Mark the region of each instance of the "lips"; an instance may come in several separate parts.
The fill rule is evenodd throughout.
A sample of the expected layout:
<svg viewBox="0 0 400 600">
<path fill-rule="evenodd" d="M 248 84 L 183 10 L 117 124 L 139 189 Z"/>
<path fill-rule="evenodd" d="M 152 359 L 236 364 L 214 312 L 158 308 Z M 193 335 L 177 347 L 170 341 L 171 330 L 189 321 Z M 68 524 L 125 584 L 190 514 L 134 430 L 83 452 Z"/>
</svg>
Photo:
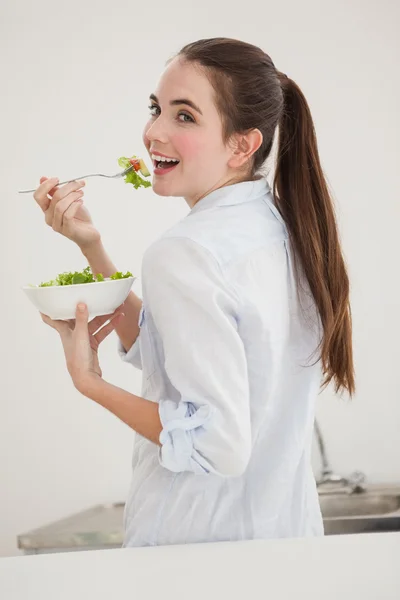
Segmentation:
<svg viewBox="0 0 400 600">
<path fill-rule="evenodd" d="M 176 157 L 166 155 L 161 152 L 157 151 L 154 150 L 154 149 L 150 149 L 152 150 L 149 150 L 149 154 L 152 155 L 159 156 L 164 158 L 168 158 L 175 159 Z"/>
</svg>

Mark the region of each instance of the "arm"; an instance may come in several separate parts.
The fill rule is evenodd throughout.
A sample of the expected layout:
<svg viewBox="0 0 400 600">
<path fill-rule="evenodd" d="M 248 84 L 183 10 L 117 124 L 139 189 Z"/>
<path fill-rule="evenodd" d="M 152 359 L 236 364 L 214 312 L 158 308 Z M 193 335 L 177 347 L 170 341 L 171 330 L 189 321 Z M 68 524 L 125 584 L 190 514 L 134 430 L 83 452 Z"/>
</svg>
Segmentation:
<svg viewBox="0 0 400 600">
<path fill-rule="evenodd" d="M 138 336 L 140 329 L 138 323 L 139 315 L 142 305 L 142 299 L 131 291 L 124 303 L 124 309 L 125 317 L 120 324 L 116 326 L 116 332 L 121 341 L 123 348 L 127 351 L 131 348 Z M 101 241 L 99 241 L 89 247 L 81 250 L 87 260 L 94 274 L 102 273 L 106 278 L 117 271 L 117 269 L 107 254 L 103 246 Z"/>
<path fill-rule="evenodd" d="M 159 437 L 162 429 L 160 418 L 158 412 L 158 404 L 130 393 L 99 378 L 92 378 L 86 387 L 79 389 L 80 392 L 108 410 L 139 434 L 156 444 L 160 445 Z"/>
<path fill-rule="evenodd" d="M 162 466 L 174 472 L 189 471 L 199 474 L 211 473 L 226 477 L 243 475 L 250 458 L 252 445 L 249 388 L 246 353 L 238 329 L 238 317 L 241 311 L 241 302 L 236 292 L 229 283 L 216 259 L 207 249 L 189 238 L 162 238 L 148 250 L 143 259 L 144 274 L 149 273 L 144 282 L 149 300 L 149 308 L 162 341 L 165 357 L 164 367 L 171 383 L 179 393 L 179 399 L 161 398 L 159 402 L 159 414 L 163 429 L 160 436 L 159 460 Z"/>
<path fill-rule="evenodd" d="M 243 343 L 238 332 L 237 316 L 240 312 L 240 301 L 226 280 L 217 261 L 205 248 L 190 239 L 180 238 L 163 238 L 149 248 L 143 259 L 143 269 L 150 311 L 161 339 L 165 357 L 164 368 L 171 383 L 180 395 L 176 398 L 161 397 L 158 404 L 161 426 L 159 459 L 162 466 L 174 472 L 189 471 L 199 474 L 213 473 L 223 476 L 237 476 L 243 473 L 249 461 L 252 443 L 247 362 Z"/>
</svg>

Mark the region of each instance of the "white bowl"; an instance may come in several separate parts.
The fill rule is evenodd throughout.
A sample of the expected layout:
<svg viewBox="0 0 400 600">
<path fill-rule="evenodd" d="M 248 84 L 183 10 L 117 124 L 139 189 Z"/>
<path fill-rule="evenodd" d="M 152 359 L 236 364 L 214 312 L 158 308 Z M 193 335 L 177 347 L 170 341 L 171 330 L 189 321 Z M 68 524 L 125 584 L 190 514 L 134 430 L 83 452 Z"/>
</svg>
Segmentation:
<svg viewBox="0 0 400 600">
<path fill-rule="evenodd" d="M 22 288 L 30 300 L 39 311 L 54 320 L 75 319 L 77 304 L 81 302 L 87 305 L 89 312 L 89 321 L 97 316 L 111 314 L 125 301 L 136 277 L 132 276 L 127 278 L 114 280 L 105 279 L 105 281 L 61 286 L 38 287 L 26 286 Z"/>
</svg>

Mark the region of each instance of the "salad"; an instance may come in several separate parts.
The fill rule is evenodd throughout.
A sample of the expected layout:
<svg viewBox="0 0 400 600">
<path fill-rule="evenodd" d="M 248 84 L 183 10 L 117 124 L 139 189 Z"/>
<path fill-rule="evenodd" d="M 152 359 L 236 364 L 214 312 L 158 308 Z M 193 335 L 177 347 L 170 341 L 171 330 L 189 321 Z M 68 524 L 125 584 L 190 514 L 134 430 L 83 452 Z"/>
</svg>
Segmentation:
<svg viewBox="0 0 400 600">
<path fill-rule="evenodd" d="M 94 276 L 89 266 L 80 272 L 65 272 L 57 275 L 56 279 L 42 283 L 37 287 L 43 287 L 62 286 L 87 283 L 101 282 L 107 279 L 114 280 L 123 279 L 134 276 L 129 271 L 124 274 L 120 271 L 113 274 L 108 278 L 106 278 L 100 273 Z"/>
<path fill-rule="evenodd" d="M 143 187 L 151 187 L 151 183 L 143 179 L 138 173 L 139 170 L 144 177 L 149 177 L 150 173 L 142 159 L 138 159 L 135 155 L 130 158 L 125 157 L 121 157 L 118 159 L 118 163 L 124 170 L 132 166 L 134 167 L 125 175 L 125 182 L 132 184 L 137 189 L 142 186 Z"/>
</svg>

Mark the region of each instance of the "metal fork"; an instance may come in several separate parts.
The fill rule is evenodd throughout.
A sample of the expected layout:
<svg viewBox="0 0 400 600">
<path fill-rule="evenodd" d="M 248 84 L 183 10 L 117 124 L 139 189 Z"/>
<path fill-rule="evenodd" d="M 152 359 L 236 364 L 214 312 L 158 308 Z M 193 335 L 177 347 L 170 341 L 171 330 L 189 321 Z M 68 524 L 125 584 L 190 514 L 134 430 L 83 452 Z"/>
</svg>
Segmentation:
<svg viewBox="0 0 400 600">
<path fill-rule="evenodd" d="M 122 172 L 120 172 L 114 175 L 96 174 L 91 174 L 65 181 L 57 184 L 58 186 L 75 181 L 97 176 L 101 177 L 112 178 L 120 178 L 126 175 L 129 171 L 133 169 L 133 165 L 132 165 L 126 169 Z M 26 190 L 17 192 L 21 194 L 26 193 L 32 193 L 36 191 L 37 190 L 33 189 L 31 190 Z"/>
</svg>

